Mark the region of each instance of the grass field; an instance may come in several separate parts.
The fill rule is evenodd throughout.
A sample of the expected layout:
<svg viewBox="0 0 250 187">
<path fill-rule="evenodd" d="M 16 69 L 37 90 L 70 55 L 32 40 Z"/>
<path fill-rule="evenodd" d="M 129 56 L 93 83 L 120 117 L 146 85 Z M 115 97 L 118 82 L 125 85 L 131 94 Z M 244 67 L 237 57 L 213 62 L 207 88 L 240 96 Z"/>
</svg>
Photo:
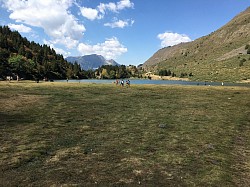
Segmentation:
<svg viewBox="0 0 250 187">
<path fill-rule="evenodd" d="M 68 83 L 40 83 L 24 82 L 14 83 L 0 82 L 0 186 L 88 186 L 92 185 L 107 186 L 120 186 L 124 185 L 141 186 L 248 186 L 250 182 L 250 88 L 236 87 L 176 86 L 133 85 L 129 88 L 123 88 L 112 85 Z"/>
</svg>

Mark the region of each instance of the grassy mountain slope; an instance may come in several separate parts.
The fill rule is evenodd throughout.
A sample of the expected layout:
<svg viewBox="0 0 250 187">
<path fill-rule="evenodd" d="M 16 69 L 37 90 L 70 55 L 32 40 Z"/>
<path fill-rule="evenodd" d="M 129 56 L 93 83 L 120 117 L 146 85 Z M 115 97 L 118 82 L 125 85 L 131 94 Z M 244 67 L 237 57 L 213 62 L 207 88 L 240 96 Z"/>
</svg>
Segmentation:
<svg viewBox="0 0 250 187">
<path fill-rule="evenodd" d="M 161 69 L 168 69 L 175 73 L 179 76 L 183 73 L 188 75 L 192 73 L 194 77 L 189 77 L 194 80 L 221 81 L 237 81 L 245 79 L 250 79 L 250 56 L 247 52 L 247 45 L 250 44 L 250 7 L 238 15 L 223 27 L 208 35 L 188 43 L 182 43 L 172 47 L 167 47 L 159 50 L 149 59 L 143 64 L 143 68 L 149 71 L 156 73 Z"/>
</svg>

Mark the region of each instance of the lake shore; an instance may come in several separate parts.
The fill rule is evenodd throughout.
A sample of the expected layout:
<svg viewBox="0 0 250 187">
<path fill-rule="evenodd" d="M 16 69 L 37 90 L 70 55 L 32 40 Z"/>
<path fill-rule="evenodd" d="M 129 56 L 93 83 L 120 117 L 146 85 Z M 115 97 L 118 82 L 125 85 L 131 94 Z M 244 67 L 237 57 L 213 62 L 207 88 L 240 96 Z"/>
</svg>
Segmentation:
<svg viewBox="0 0 250 187">
<path fill-rule="evenodd" d="M 152 75 L 150 75 L 151 79 L 154 80 L 166 80 L 181 81 L 190 81 L 190 79 L 188 78 L 182 78 L 178 77 L 166 76 Z"/>
<path fill-rule="evenodd" d="M 245 80 L 237 81 L 237 83 L 245 83 L 250 84 L 250 79 Z"/>
</svg>

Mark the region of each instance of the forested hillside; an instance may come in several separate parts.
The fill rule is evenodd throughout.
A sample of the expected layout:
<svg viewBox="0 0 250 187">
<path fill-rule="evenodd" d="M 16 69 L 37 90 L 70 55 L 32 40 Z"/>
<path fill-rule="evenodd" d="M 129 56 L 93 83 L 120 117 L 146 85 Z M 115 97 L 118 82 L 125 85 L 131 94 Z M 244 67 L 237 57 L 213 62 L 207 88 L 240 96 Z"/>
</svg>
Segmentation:
<svg viewBox="0 0 250 187">
<path fill-rule="evenodd" d="M 7 76 L 18 76 L 24 79 L 44 79 L 42 78 L 51 79 L 55 79 L 76 78 L 86 78 L 86 72 L 82 71 L 79 64 L 75 63 L 73 64 L 66 61 L 63 56 L 56 53 L 55 50 L 46 45 L 41 45 L 34 42 L 30 42 L 25 38 L 20 35 L 17 31 L 12 31 L 6 26 L 0 26 L 0 78 L 4 78 Z"/>
<path fill-rule="evenodd" d="M 67 79 L 65 78 L 74 79 L 101 78 L 107 79 L 126 78 L 133 76 L 139 77 L 138 69 L 134 66 L 119 66 L 105 65 L 95 70 L 90 70 L 86 71 L 82 69 L 80 65 L 76 62 L 71 63 L 66 61 L 63 56 L 56 53 L 54 49 L 46 45 L 41 45 L 37 43 L 28 41 L 27 38 L 22 37 L 17 31 L 12 31 L 6 26 L 0 26 L 0 78 L 4 79 L 8 76 L 19 77 L 19 78 L 32 80 L 43 79 L 49 80 L 52 79 Z"/>
</svg>

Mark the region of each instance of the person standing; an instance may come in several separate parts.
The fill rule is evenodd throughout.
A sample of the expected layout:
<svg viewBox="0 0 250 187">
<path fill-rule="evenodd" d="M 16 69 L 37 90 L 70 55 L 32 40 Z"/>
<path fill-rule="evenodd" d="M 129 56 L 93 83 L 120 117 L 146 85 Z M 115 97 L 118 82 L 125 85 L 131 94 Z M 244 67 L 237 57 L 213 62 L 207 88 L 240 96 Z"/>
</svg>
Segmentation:
<svg viewBox="0 0 250 187">
<path fill-rule="evenodd" d="M 130 80 L 128 78 L 127 83 L 128 87 L 130 87 Z"/>
</svg>

